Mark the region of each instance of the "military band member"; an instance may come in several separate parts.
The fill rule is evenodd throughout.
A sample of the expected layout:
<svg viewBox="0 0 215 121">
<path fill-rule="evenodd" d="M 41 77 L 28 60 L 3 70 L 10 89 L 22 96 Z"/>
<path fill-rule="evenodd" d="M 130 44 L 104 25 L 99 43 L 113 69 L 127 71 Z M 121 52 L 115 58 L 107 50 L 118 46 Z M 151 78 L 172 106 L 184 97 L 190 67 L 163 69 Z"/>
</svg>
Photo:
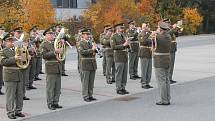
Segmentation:
<svg viewBox="0 0 215 121">
<path fill-rule="evenodd" d="M 5 30 L 4 26 L 0 25 L 0 51 L 2 51 L 3 47 L 3 39 L 5 31 Z M 3 68 L 1 64 L 0 67 L 0 95 L 4 95 L 4 94 L 1 90 L 4 83 L 3 82 L 3 76 L 2 78 L 3 74 L 2 76 L 3 71 L 2 73 Z"/>
<path fill-rule="evenodd" d="M 104 55 L 106 59 L 106 80 L 107 84 L 113 84 L 111 83 L 115 82 L 115 65 L 114 61 L 113 54 L 114 53 L 112 48 L 111 47 L 110 43 L 111 41 L 111 37 L 113 33 L 113 28 L 111 27 L 107 28 L 106 27 L 106 31 L 107 31 L 103 38 L 103 43 L 105 51 L 105 55 Z"/>
<path fill-rule="evenodd" d="M 175 54 L 177 50 L 177 44 L 176 37 L 177 31 L 175 31 L 171 33 L 171 40 L 170 55 L 170 61 L 169 76 L 170 84 L 176 83 L 177 82 L 172 79 L 174 67 L 175 59 Z M 170 19 L 164 19 L 163 21 L 168 24 L 170 28 L 172 28 L 171 26 L 171 22 Z"/>
<path fill-rule="evenodd" d="M 35 80 L 34 76 L 35 78 L 36 64 L 36 56 L 35 58 L 36 54 L 35 45 L 36 32 L 36 28 L 34 25 L 29 31 L 30 36 L 28 49 L 29 51 L 30 56 L 31 54 L 31 58 L 28 69 L 28 74 L 29 80 L 26 86 L 27 86 L 26 89 L 29 90 L 33 89 L 37 89 L 37 88 L 33 86 L 34 78 Z"/>
<path fill-rule="evenodd" d="M 153 87 L 149 84 L 151 80 L 152 68 L 152 53 L 151 49 L 152 45 L 152 40 L 150 38 L 151 32 L 148 24 L 144 23 L 142 25 L 142 29 L 138 36 L 138 39 L 140 43 L 140 47 L 138 55 L 140 57 L 141 67 L 141 87 L 145 89 L 148 89 Z"/>
<path fill-rule="evenodd" d="M 170 105 L 170 82 L 169 77 L 170 59 L 170 55 L 171 41 L 171 37 L 168 24 L 164 22 L 162 22 L 158 25 L 160 26 L 160 31 L 156 36 L 156 41 L 155 39 L 156 44 L 155 48 L 156 47 L 154 54 L 154 60 L 155 72 L 156 78 L 158 82 L 158 88 L 160 97 L 159 102 L 155 103 L 158 105 Z"/>
<path fill-rule="evenodd" d="M 57 24 L 55 27 L 55 37 L 57 37 L 57 36 L 61 30 L 63 26 L 61 24 Z M 62 62 L 62 76 L 68 76 L 65 72 L 65 60 L 66 60 L 65 58 Z"/>
<path fill-rule="evenodd" d="M 129 44 L 128 42 L 123 35 L 124 29 L 124 23 L 118 23 L 120 24 L 116 24 L 114 27 L 116 30 L 115 35 L 114 33 L 111 39 L 111 47 L 114 51 L 114 59 L 116 72 L 115 73 L 116 88 L 117 94 L 124 95 L 129 93 L 125 88 L 127 82 L 127 78 L 128 62 L 128 55 L 127 48 L 129 48 Z"/>
<path fill-rule="evenodd" d="M 7 34 L 3 39 L 4 41 L 5 47 L 3 50 L 1 60 L 1 64 L 3 67 L 4 79 L 6 92 L 6 109 L 8 117 L 8 118 L 12 119 L 16 119 L 16 115 L 18 117 L 25 117 L 25 115 L 21 113 L 23 106 L 23 77 L 22 73 L 16 64 L 16 60 L 22 60 L 23 58 L 24 57 L 15 55 L 14 46 L 14 42 L 13 37 L 11 34 Z M 14 76 L 11 76 L 12 75 Z"/>
<path fill-rule="evenodd" d="M 81 77 L 82 83 L 82 94 L 84 101 L 89 102 L 95 100 L 97 99 L 93 97 L 93 92 L 94 84 L 95 74 L 97 67 L 95 56 L 96 52 L 96 45 L 90 41 L 90 30 L 86 28 L 81 30 L 81 41 L 79 43 L 80 62 Z"/>
<path fill-rule="evenodd" d="M 105 47 L 103 41 L 103 39 L 107 31 L 106 28 L 110 27 L 110 25 L 106 25 L 105 24 L 103 33 L 100 34 L 100 43 L 102 46 L 103 52 L 102 50 L 103 54 L 103 60 L 102 64 L 103 70 L 103 74 L 105 77 L 106 73 L 106 67 L 107 65 L 105 53 Z"/>
<path fill-rule="evenodd" d="M 133 21 L 130 21 L 128 22 L 129 26 L 129 30 L 127 32 L 127 36 L 130 37 L 134 38 L 129 41 L 130 45 L 129 52 L 129 71 L 130 79 L 136 80 L 134 79 L 141 78 L 138 75 L 138 61 L 139 63 L 138 58 L 139 60 L 138 56 L 139 46 L 138 37 L 137 39 L 138 34 L 137 30 L 135 26 L 135 21 L 131 20 Z"/>
<path fill-rule="evenodd" d="M 45 71 L 47 75 L 46 78 L 46 86 L 47 102 L 48 108 L 51 110 L 56 110 L 56 108 L 61 108 L 63 107 L 58 104 L 59 102 L 59 100 L 61 92 L 61 78 L 62 62 L 59 62 L 56 57 L 56 54 L 61 53 L 61 54 L 63 53 L 63 49 L 55 49 L 53 39 L 54 41 L 54 31 L 50 28 L 46 30 L 45 31 L 44 33 L 45 39 L 42 45 L 41 44 L 42 52 L 42 56 L 45 61 Z"/>
</svg>

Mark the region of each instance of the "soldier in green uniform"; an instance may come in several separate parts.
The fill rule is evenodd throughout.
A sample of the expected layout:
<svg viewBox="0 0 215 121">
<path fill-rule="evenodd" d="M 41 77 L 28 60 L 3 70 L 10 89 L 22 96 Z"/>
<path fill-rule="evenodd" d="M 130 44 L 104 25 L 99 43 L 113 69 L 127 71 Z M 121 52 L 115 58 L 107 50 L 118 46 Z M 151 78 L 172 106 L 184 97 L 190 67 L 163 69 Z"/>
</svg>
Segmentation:
<svg viewBox="0 0 215 121">
<path fill-rule="evenodd" d="M 94 84 L 95 74 L 97 67 L 95 56 L 96 52 L 96 47 L 95 43 L 90 42 L 90 30 L 86 28 L 81 30 L 81 41 L 79 43 L 80 62 L 81 77 L 82 83 L 82 94 L 84 101 L 89 102 L 95 100 L 97 99 L 93 97 L 93 92 Z"/>
<path fill-rule="evenodd" d="M 102 50 L 103 54 L 102 52 L 103 56 L 103 60 L 102 64 L 103 68 L 103 74 L 105 77 L 106 73 L 106 68 L 107 64 L 106 59 L 107 61 L 105 54 L 106 56 L 105 52 L 105 48 L 104 44 L 103 39 L 107 31 L 106 28 L 110 27 L 110 25 L 106 25 L 105 24 L 103 33 L 100 34 L 100 43 L 102 46 L 103 52 Z"/>
<path fill-rule="evenodd" d="M 152 53 L 151 49 L 152 45 L 152 40 L 150 38 L 151 32 L 148 24 L 144 23 L 142 25 L 142 29 L 138 36 L 138 39 L 140 43 L 140 47 L 138 55 L 140 57 L 141 67 L 141 87 L 145 89 L 148 89 L 153 87 L 149 84 L 151 80 L 152 68 Z"/>
<path fill-rule="evenodd" d="M 111 83 L 115 82 L 115 65 L 114 61 L 113 54 L 114 53 L 112 48 L 111 47 L 110 43 L 111 41 L 111 37 L 113 33 L 113 29 L 112 27 L 108 27 L 107 29 L 106 27 L 106 31 L 107 31 L 103 38 L 102 43 L 103 41 L 105 51 L 105 55 L 104 55 L 106 59 L 106 80 L 107 84 L 113 84 Z"/>
<path fill-rule="evenodd" d="M 170 55 L 170 61 L 169 76 L 170 84 L 176 83 L 177 82 L 172 79 L 174 67 L 175 59 L 175 54 L 177 50 L 177 44 L 176 37 L 177 31 L 173 31 L 175 32 L 171 32 L 171 40 Z M 169 25 L 171 29 L 171 23 L 170 19 L 164 19 L 163 21 Z"/>
<path fill-rule="evenodd" d="M 4 40 L 5 48 L 3 49 L 1 60 L 1 64 L 3 67 L 3 79 L 5 83 L 6 95 L 6 109 L 8 117 L 8 118 L 12 119 L 16 119 L 16 115 L 18 117 L 25 117 L 25 115 L 21 113 L 23 106 L 23 77 L 22 73 L 16 64 L 16 60 L 23 60 L 23 58 L 24 57 L 15 55 L 14 46 L 13 41 L 14 43 L 13 37 L 11 34 L 7 34 L 3 39 Z M 12 75 L 14 76 L 11 76 Z"/>
<path fill-rule="evenodd" d="M 127 78 L 128 62 L 128 55 L 127 48 L 129 48 L 129 45 L 128 40 L 125 39 L 125 36 L 123 36 L 124 28 L 124 23 L 120 23 L 118 24 L 117 24 L 113 27 L 117 30 L 116 31 L 111 38 L 111 47 L 114 51 L 114 59 L 116 72 L 115 73 L 116 88 L 117 94 L 124 95 L 129 93 L 125 88 L 127 82 Z"/>
<path fill-rule="evenodd" d="M 130 43 L 129 54 L 129 71 L 130 79 L 136 80 L 134 79 L 141 78 L 138 75 L 138 58 L 139 60 L 138 56 L 139 46 L 138 37 L 137 39 L 138 34 L 137 30 L 135 26 L 135 21 L 131 20 L 133 21 L 130 21 L 128 22 L 129 26 L 129 30 L 127 31 L 127 35 L 130 39 L 131 36 L 133 38 L 128 42 Z"/>
<path fill-rule="evenodd" d="M 57 37 L 57 36 L 61 30 L 63 26 L 61 24 L 57 24 L 56 26 L 55 24 L 55 37 Z M 62 76 L 68 76 L 65 72 L 65 58 L 62 62 Z"/>
<path fill-rule="evenodd" d="M 158 87 L 160 98 L 160 100 L 155 104 L 160 105 L 170 105 L 170 82 L 169 77 L 170 59 L 170 55 L 171 41 L 171 37 L 168 24 L 164 22 L 160 22 L 162 23 L 159 23 L 160 28 L 160 32 L 156 35 L 155 43 L 154 60 L 155 72 L 156 78 L 158 82 Z"/>
<path fill-rule="evenodd" d="M 5 30 L 5 29 L 1 24 L 0 26 L 0 51 L 2 51 L 3 47 L 3 40 L 2 40 L 4 36 Z M 4 94 L 1 90 L 4 83 L 3 82 L 3 76 L 2 78 L 3 74 L 2 76 L 3 71 L 2 73 L 3 68 L 1 64 L 0 67 L 0 95 L 4 95 Z"/>
<path fill-rule="evenodd" d="M 46 86 L 47 102 L 48 108 L 51 110 L 56 110 L 56 108 L 61 108 L 63 107 L 58 104 L 59 102 L 59 100 L 61 92 L 61 78 L 62 62 L 59 62 L 56 58 L 56 54 L 61 53 L 61 54 L 63 53 L 63 49 L 55 49 L 54 46 L 54 31 L 50 28 L 46 30 L 45 31 L 44 33 L 45 39 L 42 45 L 41 44 L 42 52 L 42 56 L 44 60 L 45 58 L 45 71 L 47 75 L 46 78 Z"/>
<path fill-rule="evenodd" d="M 37 88 L 33 86 L 34 79 L 35 75 L 36 67 L 36 56 L 35 58 L 36 54 L 35 46 L 36 32 L 36 26 L 33 26 L 29 31 L 30 36 L 29 45 L 29 49 L 28 47 L 29 53 L 31 56 L 31 58 L 28 69 L 28 72 L 29 76 L 28 74 L 29 79 L 27 84 L 26 87 L 27 90 L 36 89 L 37 89 Z"/>
</svg>

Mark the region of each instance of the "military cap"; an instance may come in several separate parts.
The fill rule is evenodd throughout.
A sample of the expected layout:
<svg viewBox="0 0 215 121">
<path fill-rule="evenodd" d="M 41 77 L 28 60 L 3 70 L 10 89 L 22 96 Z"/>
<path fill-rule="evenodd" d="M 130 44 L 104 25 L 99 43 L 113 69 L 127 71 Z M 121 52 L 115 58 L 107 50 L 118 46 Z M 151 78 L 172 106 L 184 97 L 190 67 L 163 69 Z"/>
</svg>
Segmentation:
<svg viewBox="0 0 215 121">
<path fill-rule="evenodd" d="M 5 30 L 5 27 L 2 25 L 0 25 L 0 30 Z"/>
<path fill-rule="evenodd" d="M 34 30 L 38 30 L 38 26 L 36 25 L 33 26 L 33 27 L 29 29 L 29 33 L 30 32 Z"/>
<path fill-rule="evenodd" d="M 64 26 L 60 23 L 58 24 L 57 24 L 53 27 L 57 27 L 62 28 Z"/>
<path fill-rule="evenodd" d="M 11 33 L 7 33 L 3 38 L 3 41 L 7 41 L 8 40 L 13 39 L 13 35 Z"/>
<path fill-rule="evenodd" d="M 124 23 L 117 23 L 119 24 L 115 24 L 114 27 L 115 28 L 121 26 L 125 27 L 124 26 Z"/>
<path fill-rule="evenodd" d="M 133 20 L 131 20 L 127 23 L 130 24 L 134 24 L 136 22 Z"/>
<path fill-rule="evenodd" d="M 104 29 L 111 26 L 110 24 L 106 24 L 104 27 Z"/>
<path fill-rule="evenodd" d="M 90 34 L 91 32 L 92 31 L 88 28 L 84 28 L 81 30 L 81 34 Z"/>
<path fill-rule="evenodd" d="M 169 29 L 169 25 L 168 24 L 164 22 L 160 22 L 159 25 L 160 28 L 164 30 L 168 30 Z"/>
<path fill-rule="evenodd" d="M 53 34 L 54 32 L 52 27 L 50 27 L 44 31 L 43 33 L 44 37 L 46 34 Z"/>
<path fill-rule="evenodd" d="M 23 32 L 23 28 L 22 27 L 18 27 L 13 30 L 15 32 Z"/>
<path fill-rule="evenodd" d="M 112 31 L 114 29 L 111 27 L 107 27 L 106 30 L 108 31 Z"/>
<path fill-rule="evenodd" d="M 169 18 L 165 18 L 164 20 L 163 18 L 163 22 L 170 22 L 170 19 Z"/>
</svg>

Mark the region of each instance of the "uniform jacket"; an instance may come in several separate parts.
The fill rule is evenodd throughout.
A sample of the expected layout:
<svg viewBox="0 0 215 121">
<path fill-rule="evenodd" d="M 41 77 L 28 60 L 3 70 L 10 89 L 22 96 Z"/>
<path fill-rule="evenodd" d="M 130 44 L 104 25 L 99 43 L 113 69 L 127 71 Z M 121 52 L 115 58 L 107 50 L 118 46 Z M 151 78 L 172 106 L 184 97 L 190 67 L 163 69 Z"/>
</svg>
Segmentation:
<svg viewBox="0 0 215 121">
<path fill-rule="evenodd" d="M 142 31 L 140 34 L 139 32 L 138 39 L 140 43 L 140 47 L 139 51 L 138 56 L 144 58 L 151 58 L 152 56 L 151 45 L 152 47 L 152 41 L 153 40 L 149 39 L 149 37 L 151 33 L 151 32 Z"/>
<path fill-rule="evenodd" d="M 45 42 L 41 45 L 42 51 L 42 56 L 44 60 L 45 58 L 45 72 L 48 74 L 61 74 L 62 70 L 62 66 L 61 63 L 63 62 L 59 62 L 56 58 L 54 46 L 54 42 L 44 41 Z"/>
<path fill-rule="evenodd" d="M 3 80 L 6 82 L 15 82 L 22 81 L 19 79 L 22 79 L 22 74 L 20 70 L 16 64 L 15 55 L 15 51 L 10 48 L 4 48 L 1 53 L 1 62 L 0 60 L 2 67 L 3 65 Z"/>
<path fill-rule="evenodd" d="M 95 57 L 95 50 L 92 49 L 92 43 L 84 40 L 82 40 L 79 42 L 79 46 L 80 60 L 80 69 L 83 71 L 93 71 L 97 69 L 97 65 Z"/>
<path fill-rule="evenodd" d="M 129 51 L 132 52 L 138 52 L 139 50 L 138 36 L 137 30 L 135 27 L 134 29 L 130 29 L 127 31 L 127 35 L 128 37 L 132 37 L 134 38 L 130 40 L 130 47 Z"/>
<path fill-rule="evenodd" d="M 109 37 L 105 37 L 107 36 L 103 37 L 103 41 L 102 39 L 105 49 L 105 53 L 106 55 L 105 56 L 109 57 L 109 56 L 113 57 L 114 52 L 112 48 L 111 47 L 111 38 Z"/>
<path fill-rule="evenodd" d="M 171 37 L 169 33 L 167 32 L 163 34 L 157 34 L 156 38 L 157 44 L 157 46 L 155 52 L 156 53 L 168 53 L 166 54 L 170 53 L 171 39 Z M 157 55 L 155 54 L 154 57 L 154 64 L 155 68 L 169 68 L 170 64 L 170 55 Z"/>
<path fill-rule="evenodd" d="M 128 54 L 127 50 L 128 46 L 123 46 L 123 45 L 125 42 L 125 37 L 121 34 L 115 33 L 111 38 L 111 47 L 114 51 L 114 61 L 117 62 L 127 62 L 128 60 Z"/>
</svg>

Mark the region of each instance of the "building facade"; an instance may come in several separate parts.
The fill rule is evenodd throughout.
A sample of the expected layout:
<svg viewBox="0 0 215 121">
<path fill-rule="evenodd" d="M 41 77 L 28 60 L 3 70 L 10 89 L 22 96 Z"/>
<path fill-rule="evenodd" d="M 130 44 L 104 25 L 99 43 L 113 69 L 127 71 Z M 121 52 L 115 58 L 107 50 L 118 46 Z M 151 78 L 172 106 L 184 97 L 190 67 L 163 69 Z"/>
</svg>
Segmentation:
<svg viewBox="0 0 215 121">
<path fill-rule="evenodd" d="M 78 16 L 83 14 L 84 10 L 86 10 L 88 7 L 90 5 L 96 2 L 94 1 L 96 0 L 52 0 L 52 2 L 55 8 L 56 14 L 56 19 L 59 20 L 64 20 L 72 17 L 73 16 Z"/>
</svg>

